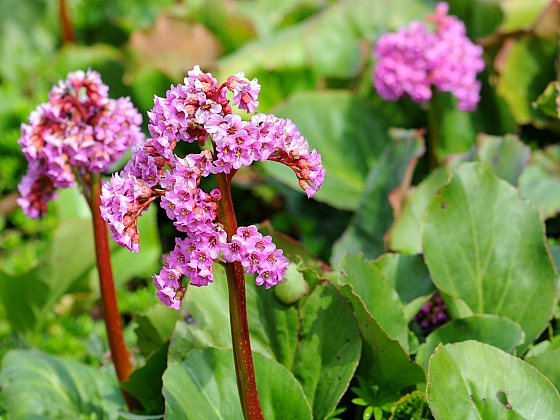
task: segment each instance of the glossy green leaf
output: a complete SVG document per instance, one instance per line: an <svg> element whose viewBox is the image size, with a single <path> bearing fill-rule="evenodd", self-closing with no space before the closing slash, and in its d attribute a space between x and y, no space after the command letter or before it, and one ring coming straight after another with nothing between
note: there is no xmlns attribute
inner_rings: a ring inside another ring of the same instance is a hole
<svg viewBox="0 0 560 420"><path fill-rule="evenodd" d="M431 280L430 275L424 262L421 256L417 255L410 256L399 254L384 254L373 263L378 268L398 294L400 299L404 305L403 310L406 322L410 322L427 300L436 290Z"/></svg>
<svg viewBox="0 0 560 420"><path fill-rule="evenodd" d="M278 284L274 287L274 291L277 298L283 303L287 305L294 304L303 296L309 292L309 284L305 281L303 273L299 272L295 264L291 263L288 267L283 281Z"/></svg>
<svg viewBox="0 0 560 420"><path fill-rule="evenodd" d="M558 109L559 105L557 101L558 97L560 93L560 82L554 81L549 83L544 91L537 99L533 105L540 111L547 116L555 119L559 119L560 117Z"/></svg>
<svg viewBox="0 0 560 420"><path fill-rule="evenodd" d="M558 391L560 388L560 348L556 348L534 357L527 357L525 361L536 368L552 382L555 386Z"/></svg>
<svg viewBox="0 0 560 420"><path fill-rule="evenodd" d="M506 419L524 419L531 420L554 419L560 411L560 395L548 380L534 368L520 359L490 345L474 341L466 341L454 344L440 345L431 359L427 389L427 396L430 407L435 418L445 420L459 420L476 418L497 420Z"/></svg>
<svg viewBox="0 0 560 420"><path fill-rule="evenodd" d="M401 212L397 217L389 233L389 250L396 251L406 254L420 254L422 251L420 236L420 228L424 212L430 200L435 196L439 189L449 181L450 173L446 168L443 167L434 171L416 187L408 191L404 199Z"/></svg>
<svg viewBox="0 0 560 420"><path fill-rule="evenodd" d="M325 283L316 287L300 310L301 326L297 351L292 370L295 376L301 383L306 396L313 408L313 419L326 419L334 410L348 387L359 362L362 345L358 328L350 307L330 283Z"/></svg>
<svg viewBox="0 0 560 420"><path fill-rule="evenodd" d="M164 399L162 393L162 377L167 367L167 356L169 343L165 343L161 348L154 352L146 359L146 363L141 367L133 371L128 381L120 383L122 387L141 404L146 414L162 414L164 411Z"/></svg>
<svg viewBox="0 0 560 420"><path fill-rule="evenodd" d="M477 160L486 163L498 177L504 179L516 187L519 177L525 168L531 156L531 152L530 148L520 141L518 137L514 135L507 135L503 137L492 136L480 134L477 139Z"/></svg>
<svg viewBox="0 0 560 420"><path fill-rule="evenodd" d="M158 303L149 308L142 314L137 315L134 319L138 326L135 330L138 338L138 344L145 356L161 348L167 340L169 340L173 332L176 322L180 315L179 311L169 308L164 305Z"/></svg>
<svg viewBox="0 0 560 420"><path fill-rule="evenodd" d="M555 303L553 282L555 270L544 240L543 226L534 207L528 202L521 199L517 190L509 184L495 176L487 166L475 163L465 163L454 170L452 181L431 200L425 213L422 231L422 240L425 259L435 285L444 293L460 298L476 313L491 313L507 317L519 323L527 335L521 352L539 335L551 317Z"/></svg>
<svg viewBox="0 0 560 420"><path fill-rule="evenodd" d="M505 99L509 106L510 110L518 124L528 124L536 121L543 120L543 115L531 105L545 89L549 82L555 79L554 64L558 48L557 42L529 35L525 35L517 39L512 39L504 43L501 55L500 72L497 87L497 93Z"/></svg>
<svg viewBox="0 0 560 420"><path fill-rule="evenodd" d="M276 108L273 112L280 117L291 119L297 126L302 135L306 137L311 148L316 148L322 156L322 163L326 171L324 183L314 198L341 209L356 209L366 184L366 178L372 166L377 162L389 140L386 132L387 126L383 119L378 117L375 109L371 103L344 91L318 91L293 95L289 100ZM302 191L292 170L285 166L274 162L267 162L264 166L267 172L298 191Z"/></svg>
<svg viewBox="0 0 560 420"><path fill-rule="evenodd" d="M391 395L403 389L425 381L425 374L422 368L416 363L411 361L407 353L399 342L390 338L381 326L374 319L371 314L366 308L363 301L353 290L351 285L347 284L340 288L340 292L350 303L358 324L363 343L362 354L357 374L369 384L378 386L380 391L380 399Z"/></svg>
<svg viewBox="0 0 560 420"><path fill-rule="evenodd" d="M333 254L331 258L334 266L346 251L359 251L364 253L367 258L375 258L384 253L385 249L384 236L390 227L392 222L393 210L389 200L390 194L399 188L404 189L408 185L417 162L425 151L424 140L420 133L415 130L393 130L389 131L393 142L386 147L379 161L372 169L368 175L364 192L360 200L357 211L350 225L333 247Z"/></svg>
<svg viewBox="0 0 560 420"><path fill-rule="evenodd" d="M545 220L553 217L560 212L560 176L558 176L558 170L560 170L560 147L553 145L542 150L536 151L533 156L532 160L519 179L519 188L522 196L532 201L538 209L542 219Z"/></svg>
<svg viewBox="0 0 560 420"><path fill-rule="evenodd" d="M163 377L163 392L166 404L165 418L170 420L229 419L242 419L243 415L240 404L233 359L233 350L227 349L208 348L189 352L181 361L176 361L170 364ZM302 388L291 373L280 364L258 353L253 353L256 381L263 414L266 419L311 419L310 407L304 396Z"/></svg>
<svg viewBox="0 0 560 420"><path fill-rule="evenodd" d="M340 266L344 270L339 279L339 284L351 284L355 293L360 296L366 307L373 317L383 328L391 338L399 341L405 350L408 350L408 330L407 323L404 318L403 305L395 289L391 286L386 278L376 266L374 261L364 261L364 254L359 254L347 253L341 261Z"/></svg>
<svg viewBox="0 0 560 420"><path fill-rule="evenodd" d="M57 419L64 420L87 419L93 414L99 419L117 419L119 410L124 407L124 402L115 381L113 372L100 370L69 359L35 352L20 350L12 350L3 357L0 375L0 384L1 390L0 399L10 418L15 420L42 419Z"/></svg>
<svg viewBox="0 0 560 420"><path fill-rule="evenodd" d="M227 281L222 268L216 267L213 283L206 287L189 287L185 296L181 318L177 322L172 338L170 350L170 361L179 360L185 353L192 349L201 349L209 347L231 347L231 338ZM295 307L283 304L276 297L273 289L266 290L254 284L253 277L248 275L246 285L248 315L252 347L254 351L258 351L278 361L290 369L294 360L298 338L299 320Z"/></svg>
<svg viewBox="0 0 560 420"><path fill-rule="evenodd" d="M519 325L507 318L486 314L477 314L465 318L455 319L440 327L426 337L426 342L419 349L416 356L416 361L427 370L429 358L439 343L445 344L470 340L475 340L486 343L503 350L511 354L520 345L524 342L525 334Z"/></svg>

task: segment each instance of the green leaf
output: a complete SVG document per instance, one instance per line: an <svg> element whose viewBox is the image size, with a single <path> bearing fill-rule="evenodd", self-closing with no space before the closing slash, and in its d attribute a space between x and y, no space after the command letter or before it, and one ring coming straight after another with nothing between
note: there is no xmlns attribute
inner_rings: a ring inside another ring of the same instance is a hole
<svg viewBox="0 0 560 420"><path fill-rule="evenodd" d="M40 353L21 350L12 350L3 357L0 375L1 401L10 419L18 420L37 419L41 418L66 420L89 419L92 414L98 419L118 419L118 412L124 405L120 392L116 385L113 371L102 371L85 365L76 361Z"/></svg>
<svg viewBox="0 0 560 420"><path fill-rule="evenodd" d="M206 287L188 287L183 304L182 316L177 323L173 333L170 354L170 361L178 360L188 351L194 349L201 349L209 347L231 347L231 338L227 281L223 269L216 267L213 283ZM299 325L299 318L295 307L286 305L280 302L272 289L267 290L254 284L254 277L247 276L246 288L248 315L252 348L278 361L290 369L294 359L297 344Z"/></svg>
<svg viewBox="0 0 560 420"><path fill-rule="evenodd" d="M521 199L516 189L504 181L499 179L484 165L466 162L454 170L452 179L430 203L425 213L422 231L422 240L425 259L435 285L444 293L462 299L474 313L491 313L507 317L519 323L527 335L521 350L521 354L544 328L551 317L555 303L553 279L555 275L555 270L544 239L543 227L537 212L528 202Z"/></svg>
<svg viewBox="0 0 560 420"><path fill-rule="evenodd" d="M474 341L467 341L454 344L440 345L430 360L429 378L427 388L427 397L434 418L459 420L476 418L497 420L506 419L519 419L536 420L556 418L560 410L560 397L557 391L547 379L534 368L520 359L492 346Z"/></svg>
<svg viewBox="0 0 560 420"><path fill-rule="evenodd" d="M389 196L400 189L404 190L408 185L417 162L425 150L423 136L416 130L393 130L389 131L393 142L386 147L379 161L370 172L366 181L366 185L355 215L350 225L333 247L333 266L343 256L345 251L362 251L367 258L375 258L384 253L385 249L384 236L391 225L393 212Z"/></svg>
<svg viewBox="0 0 560 420"><path fill-rule="evenodd" d="M420 228L423 215L426 208L430 200L435 196L439 189L449 181L450 174L447 168L441 167L433 172L415 188L408 190L403 202L402 209L389 232L389 249L407 254L420 254L422 251L420 236Z"/></svg>
<svg viewBox="0 0 560 420"><path fill-rule="evenodd" d="M536 108L544 114L555 119L560 119L560 116L558 110L559 105L557 101L560 93L560 82L554 81L548 84L544 91L537 99L533 104Z"/></svg>
<svg viewBox="0 0 560 420"><path fill-rule="evenodd" d="M145 313L135 316L135 320L138 326L135 330L138 337L138 345L141 349L143 354L147 355L161 348L167 340L169 340L173 332L177 320L181 312L169 308L161 304L157 304L147 309Z"/></svg>
<svg viewBox="0 0 560 420"><path fill-rule="evenodd" d="M557 390L560 389L560 348L556 348L534 357L527 357L525 361L536 368L552 382L555 386Z"/></svg>
<svg viewBox="0 0 560 420"><path fill-rule="evenodd" d="M500 32L514 32L520 30L524 30L534 25L535 22L544 9L550 2L547 0L536 0L529 2L523 0L511 0L507 1L503 1L499 3L504 15L504 19L500 28Z"/></svg>
<svg viewBox="0 0 560 420"><path fill-rule="evenodd" d="M242 419L243 415L240 404L233 359L233 350L227 349L208 348L189 352L182 360L170 364L163 377L163 392L166 403L165 418L170 420L177 419L185 420L214 419ZM310 407L299 384L290 372L280 364L257 353L253 353L256 381L262 409L265 419L311 419Z"/></svg>
<svg viewBox="0 0 560 420"><path fill-rule="evenodd" d="M302 135L306 137L311 148L316 148L322 157L322 163L326 171L325 182L314 198L337 208L353 210L357 208L361 194L365 187L367 174L380 157L385 147L389 142L386 123L379 116L372 104L345 91L319 91L295 94L286 102L276 108L273 112L280 117L291 119L297 126ZM267 162L264 166L268 173L298 191L302 191L292 170L285 166L274 162Z"/></svg>
<svg viewBox="0 0 560 420"><path fill-rule="evenodd" d="M341 261L340 266L344 270L339 279L339 284L351 284L356 294L360 296L366 307L373 317L383 328L391 338L399 341L405 350L408 350L408 330L407 323L404 318L403 309L403 305L395 289L391 286L386 278L376 266L374 261L364 261L364 254L359 254L347 253Z"/></svg>
<svg viewBox="0 0 560 420"><path fill-rule="evenodd" d="M145 365L135 371L129 376L129 380L121 383L122 388L135 398L139 402L141 403L145 413L150 414L160 414L164 412L164 399L162 393L162 385L163 387L162 377L167 367L167 356L169 343L165 343L159 350L151 354L147 359Z"/></svg>
<svg viewBox="0 0 560 420"><path fill-rule="evenodd" d="M408 256L400 254L385 254L374 261L374 265L379 269L398 294L404 306L403 311L405 315L405 322L409 323L430 297L436 290L431 280L430 275L424 262L421 256L417 255Z"/></svg>
<svg viewBox="0 0 560 420"><path fill-rule="evenodd" d="M316 287L300 310L301 325L297 350L292 370L295 376L301 383L306 396L313 408L313 419L326 419L333 412L348 386L358 365L362 345L357 325L349 305L329 282Z"/></svg>
<svg viewBox="0 0 560 420"><path fill-rule="evenodd" d="M403 389L425 381L425 373L419 365L411 361L407 353L399 342L390 338L387 334L375 320L365 306L363 301L353 290L351 285L347 284L340 288L341 294L349 301L358 324L363 343L362 354L358 371L358 375L366 380L369 385L377 385L380 391L380 400Z"/></svg>
<svg viewBox="0 0 560 420"><path fill-rule="evenodd" d="M492 136L480 134L477 139L477 160L487 164L497 176L516 186L519 177L525 168L531 156L531 150L515 135L510 134L503 137Z"/></svg>
<svg viewBox="0 0 560 420"><path fill-rule="evenodd" d="M524 342L525 334L519 325L507 318L485 314L479 314L452 320L439 328L427 336L426 341L418 350L416 357L416 361L427 370L429 358L439 343L445 344L470 340L475 340L486 343L510 353L514 352L516 348Z"/></svg>
<svg viewBox="0 0 560 420"><path fill-rule="evenodd" d="M545 89L549 82L556 79L554 65L558 48L557 41L528 35L515 39L511 39L504 43L500 54L499 73L497 88L497 93L505 99L517 123L521 125L528 124L545 120L542 114L532 107L532 103Z"/></svg>
<svg viewBox="0 0 560 420"><path fill-rule="evenodd" d="M543 150L539 150L535 152L529 165L521 175L519 179L519 188L522 196L532 201L538 209L542 219L545 220L554 217L560 210L560 176L557 175L560 168L560 147L557 145L551 145Z"/></svg>

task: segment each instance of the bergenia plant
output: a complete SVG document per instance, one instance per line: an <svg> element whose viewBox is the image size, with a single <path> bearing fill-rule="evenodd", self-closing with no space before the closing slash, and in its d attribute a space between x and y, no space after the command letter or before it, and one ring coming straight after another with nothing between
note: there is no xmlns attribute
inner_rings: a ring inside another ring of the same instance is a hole
<svg viewBox="0 0 560 420"><path fill-rule="evenodd" d="M149 130L152 138L138 141L133 148L132 157L123 170L102 187L102 213L116 242L132 251L138 251L140 240L137 224L138 218L156 199L181 234L169 256L163 256L164 264L159 274L153 276L158 298L170 308L180 309L186 285L205 286L213 282L214 263L225 266L230 296L230 313L234 354L242 407L247 418L262 418L254 377L245 303L244 273L257 274L255 282L268 288L283 280L288 263L281 250L277 249L269 236L262 236L255 225L238 228L229 183L239 169L256 161L275 161L286 165L294 171L301 187L310 198L320 187L325 174L319 153L311 149L292 121L267 114L254 114L247 122L233 112L235 107L252 114L258 106L257 98L261 88L256 79L249 81L241 71L220 84L210 73L203 73L197 65L184 80L184 85L171 86L165 98L155 97L153 110L149 113ZM200 153L178 156L174 151L179 141L198 142L203 149ZM199 188L201 178L216 174L218 188L208 192Z"/></svg>
<svg viewBox="0 0 560 420"><path fill-rule="evenodd" d="M449 5L442 2L437 5L435 13L427 17L427 22L412 22L409 27L400 29L395 33L388 33L380 37L373 50L374 57L377 61L373 78L374 87L383 99L393 101L407 95L414 101L420 103L429 101L432 97L432 86L442 92L450 92L458 99L458 109L465 111L473 111L480 100L480 84L476 75L486 67L482 56L483 50L481 46L476 45L467 37L465 24L455 16L447 16Z"/></svg>
<svg viewBox="0 0 560 420"><path fill-rule="evenodd" d="M111 353L119 380L126 381L131 371L129 353L124 343L121 321L117 304L109 251L107 229L100 213L101 173L108 170L111 164L121 157L132 144L142 141L144 136L140 129L142 118L128 98L110 99L108 95L108 86L103 84L99 73L90 70L86 72L80 71L69 73L66 80L53 87L49 95L49 101L38 106L31 115L28 124L22 124L19 143L28 162L28 170L18 187L21 196L17 201L27 216L34 218L45 215L48 201L55 199L57 188L68 188L78 184L91 209L94 229L97 262L104 316ZM130 409L134 407L134 400L123 391Z"/></svg>

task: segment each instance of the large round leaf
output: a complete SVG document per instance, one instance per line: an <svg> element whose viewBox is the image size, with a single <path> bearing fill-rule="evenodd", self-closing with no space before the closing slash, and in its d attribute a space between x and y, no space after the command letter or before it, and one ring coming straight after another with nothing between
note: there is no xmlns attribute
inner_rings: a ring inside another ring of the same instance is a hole
<svg viewBox="0 0 560 420"><path fill-rule="evenodd" d="M555 301L553 280L555 271L544 240L543 227L537 212L530 203L520 198L517 190L505 181L499 179L484 165L476 163L466 163L454 170L451 182L432 199L426 210L422 232L422 245L426 261L434 283L446 294L462 299L474 313L493 313L507 317L519 323L527 335L520 352L539 335L551 317Z"/></svg>
<svg viewBox="0 0 560 420"><path fill-rule="evenodd" d="M428 402L435 418L441 420L486 419L490 420L513 419L538 420L558 418L560 411L560 397L558 392L546 378L534 368L520 359L492 346L475 341L467 341L455 344L439 345L430 361L427 391Z"/></svg>
<svg viewBox="0 0 560 420"><path fill-rule="evenodd" d="M76 361L40 353L20 350L9 351L3 358L0 376L1 401L10 419L16 420L41 419L51 419L70 420L89 418L93 415L98 419L117 419L119 410L124 407L124 402L115 382L115 378L113 372L96 369Z"/></svg>
<svg viewBox="0 0 560 420"><path fill-rule="evenodd" d="M474 339L492 345L510 353L523 343L525 336L523 331L519 325L507 318L486 314L478 314L467 317L453 320L437 329L427 336L425 343L419 348L416 357L416 361L427 370L429 358L436 347L441 343L445 344L459 342Z"/></svg>
<svg viewBox="0 0 560 420"><path fill-rule="evenodd" d="M165 373L163 380L163 392L166 402L166 419L171 420L176 419L187 420L212 419L235 420L243 418L237 386L232 349L225 349L208 348L203 350L189 352L183 360L171 363ZM261 405L265 419L311 419L310 407L299 384L291 373L280 364L257 353L253 353L255 372Z"/></svg>

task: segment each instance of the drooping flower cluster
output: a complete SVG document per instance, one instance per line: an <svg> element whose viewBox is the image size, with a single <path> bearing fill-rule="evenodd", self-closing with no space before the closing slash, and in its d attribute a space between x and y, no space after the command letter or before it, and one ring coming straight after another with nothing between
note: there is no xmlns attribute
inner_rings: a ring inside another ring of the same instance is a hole
<svg viewBox="0 0 560 420"><path fill-rule="evenodd" d="M73 187L75 180L75 171L82 176L89 173L106 171L134 143L143 139L140 129L142 118L128 98L108 99L108 86L102 83L99 73L90 70L86 72L80 71L69 73L66 80L53 87L49 95L49 101L38 106L30 117L29 124L22 124L21 131L22 135L18 142L29 163L28 170L18 187L21 195L18 202L27 216L36 218L46 213L47 203L55 197L56 188Z"/></svg>
<svg viewBox="0 0 560 420"><path fill-rule="evenodd" d="M458 109L465 111L473 111L480 99L480 83L476 78L478 73L482 71L485 65L482 56L483 49L467 38L465 24L455 16L447 16L448 4L442 2L437 5L435 13L427 18L428 23L433 23L435 29L431 31L425 22L412 22L408 28L403 28L395 33L387 33L381 37L374 48L373 55L377 61L373 77L374 87L383 99L393 101L407 94L414 102L424 102L432 99L431 85L444 92L451 92L458 100Z"/></svg>
<svg viewBox="0 0 560 420"><path fill-rule="evenodd" d="M197 65L184 80L184 85L171 86L165 98L155 97L153 110L149 113L149 130L152 138L139 142L133 147L132 158L121 173L113 176L112 180L103 187L101 211L110 228L115 242L137 252L140 240L137 228L138 217L155 200L160 199L160 204L179 231L186 234L186 238L177 238L174 250L163 259L165 264L159 274L153 276L159 299L168 306L179 310L184 292L185 280L196 286L207 285L213 281L213 265L215 261L240 262L248 273L257 273L256 283L268 288L276 284L283 278L288 262L268 236L263 237L254 226L240 227L229 239L217 213L222 193L218 188L208 193L199 188L201 178L213 174L226 174L229 180L240 167L249 165L255 161L271 160L285 164L294 171L301 187L310 198L320 187L325 176L320 157L316 150L310 150L307 142L291 121L264 114L254 114L250 120L244 121L232 111L232 105L251 113L258 107L258 95L260 87L256 80L249 81L241 71L220 84L210 73L203 73ZM178 141L197 142L203 147L209 139L213 149L181 157L173 153ZM231 101L227 95L228 91L232 93Z"/></svg>

